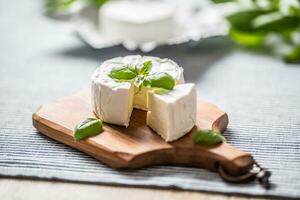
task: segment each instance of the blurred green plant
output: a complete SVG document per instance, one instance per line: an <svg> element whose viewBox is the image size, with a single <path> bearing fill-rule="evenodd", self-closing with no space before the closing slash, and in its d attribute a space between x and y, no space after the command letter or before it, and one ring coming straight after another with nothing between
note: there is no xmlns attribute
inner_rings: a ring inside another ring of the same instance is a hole
<svg viewBox="0 0 300 200"><path fill-rule="evenodd" d="M101 6L109 0L45 0L45 4L47 11L47 12L52 13L61 12L65 11L69 9L76 4L80 4L86 6L91 6L99 8Z"/></svg>
<svg viewBox="0 0 300 200"><path fill-rule="evenodd" d="M300 59L300 0L211 0L216 3L225 3L229 2L236 6L237 10L226 17L230 25L229 35L232 40L241 45L250 48L268 48L274 53L281 56L286 62L298 62Z"/></svg>

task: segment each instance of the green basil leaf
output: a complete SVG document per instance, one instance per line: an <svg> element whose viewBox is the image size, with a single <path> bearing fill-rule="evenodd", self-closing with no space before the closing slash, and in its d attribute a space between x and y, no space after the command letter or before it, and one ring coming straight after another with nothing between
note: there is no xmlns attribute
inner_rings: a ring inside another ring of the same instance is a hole
<svg viewBox="0 0 300 200"><path fill-rule="evenodd" d="M294 15L300 17L300 3L299 1L298 7L295 5L290 5L289 8L289 14Z"/></svg>
<svg viewBox="0 0 300 200"><path fill-rule="evenodd" d="M300 26L300 21L299 17L295 16L283 16L278 12L274 12L266 15L263 15L257 18L252 22L254 30L260 32L281 32L293 30Z"/></svg>
<svg viewBox="0 0 300 200"><path fill-rule="evenodd" d="M143 64L143 65L140 70L139 73L140 74L145 76L149 75L150 72L152 67L152 62L150 59L149 61L145 61Z"/></svg>
<svg viewBox="0 0 300 200"><path fill-rule="evenodd" d="M76 0L46 0L45 3L46 8L48 12L55 12L67 10L72 5L78 1Z"/></svg>
<svg viewBox="0 0 300 200"><path fill-rule="evenodd" d="M48 12L52 13L56 12L63 11L70 9L70 7L77 3L78 4L82 4L82 1L80 0L45 0L45 6ZM90 6L94 7L99 8L105 3L109 0L89 0L85 2L84 6Z"/></svg>
<svg viewBox="0 0 300 200"><path fill-rule="evenodd" d="M212 145L221 143L221 142L225 141L225 138L218 132L211 130L198 130L193 136L193 140L195 144L201 143L204 144Z"/></svg>
<svg viewBox="0 0 300 200"><path fill-rule="evenodd" d="M212 0L212 2L217 3L225 3L234 2L237 0Z"/></svg>
<svg viewBox="0 0 300 200"><path fill-rule="evenodd" d="M144 86L148 87L161 88L169 90L171 90L173 89L175 85L175 81L173 77L167 73L155 73L146 77L143 83Z"/></svg>
<svg viewBox="0 0 300 200"><path fill-rule="evenodd" d="M103 125L101 120L96 118L87 118L87 119L83 121L76 126L74 130L74 137L75 141L77 141L90 137L95 136L99 134L103 131Z"/></svg>
<svg viewBox="0 0 300 200"><path fill-rule="evenodd" d="M230 22L231 26L235 28L236 29L244 31L250 31L253 29L252 25L252 21L259 16L268 13L272 11L268 11L260 9L254 9L252 10L247 10L234 13L226 17L229 22Z"/></svg>
<svg viewBox="0 0 300 200"><path fill-rule="evenodd" d="M241 45L248 47L259 47L263 45L265 40L266 34L262 33L254 32L245 32L238 30L234 28L231 28L229 32L229 35L232 40Z"/></svg>
<svg viewBox="0 0 300 200"><path fill-rule="evenodd" d="M298 45L291 49L292 50L284 55L283 56L284 60L287 62L293 63L299 61L300 59L300 45Z"/></svg>
<svg viewBox="0 0 300 200"><path fill-rule="evenodd" d="M138 74L136 68L131 66L123 66L121 67L116 67L111 70L109 74L109 78L110 77L114 79L121 80L130 80L135 78Z"/></svg>

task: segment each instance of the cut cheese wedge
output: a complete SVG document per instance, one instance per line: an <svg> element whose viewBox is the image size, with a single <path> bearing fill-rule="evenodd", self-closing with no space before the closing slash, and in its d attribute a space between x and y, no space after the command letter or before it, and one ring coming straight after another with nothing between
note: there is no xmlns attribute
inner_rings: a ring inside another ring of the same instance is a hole
<svg viewBox="0 0 300 200"><path fill-rule="evenodd" d="M133 109L133 104L134 88L132 83L128 82L123 83L119 83L105 76L99 77L99 73L95 73L95 78L93 79L92 90L92 107L94 112L96 116L106 122L125 126L129 126L130 117Z"/></svg>
<svg viewBox="0 0 300 200"><path fill-rule="evenodd" d="M173 141L183 136L191 130L194 126L196 122L197 104L197 96L195 86L194 84L181 84L176 86L175 86L173 90L164 94L157 94L153 92L150 92L148 101L149 103L149 110L147 114L147 125L155 131L166 141Z"/></svg>

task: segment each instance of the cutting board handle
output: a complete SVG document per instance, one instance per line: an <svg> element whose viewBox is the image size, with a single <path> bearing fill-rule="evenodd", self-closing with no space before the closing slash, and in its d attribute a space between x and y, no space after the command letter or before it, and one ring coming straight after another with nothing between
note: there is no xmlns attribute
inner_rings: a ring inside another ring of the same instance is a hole
<svg viewBox="0 0 300 200"><path fill-rule="evenodd" d="M211 145L211 146L189 143L191 144L187 144L183 141L175 142L169 144L171 144L173 148L167 149L158 149L160 150L146 152L135 156L128 160L124 166L118 166L123 167L137 168L145 166L157 165L162 164L171 164L188 166L199 167L208 169L212 171L218 172L220 167L230 175L233 176L238 176L244 174L250 170L254 164L254 160L250 153L241 150L225 142L218 145ZM187 136L187 142L191 141Z"/></svg>
<svg viewBox="0 0 300 200"><path fill-rule="evenodd" d="M194 147L190 149L180 147L176 146L177 152L175 158L174 163L180 163L186 165L192 164L192 166L195 166L218 172L221 177L225 180L229 182L246 182L252 180L256 178L266 189L269 189L271 185L270 186L269 177L271 176L271 172L261 167L254 159L251 154L235 147L225 142L221 143L221 144L212 146L202 145L194 145ZM188 158L183 160L181 156Z"/></svg>

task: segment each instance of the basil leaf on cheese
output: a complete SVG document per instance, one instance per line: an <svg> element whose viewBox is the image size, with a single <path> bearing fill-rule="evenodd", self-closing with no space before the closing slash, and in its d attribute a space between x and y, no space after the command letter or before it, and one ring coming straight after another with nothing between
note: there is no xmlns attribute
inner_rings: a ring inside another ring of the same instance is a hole
<svg viewBox="0 0 300 200"><path fill-rule="evenodd" d="M109 76L110 77L114 79L121 80L130 80L135 78L138 74L136 68L131 66L121 66L123 67L118 67L114 68L110 71Z"/></svg>
<svg viewBox="0 0 300 200"><path fill-rule="evenodd" d="M149 75L150 72L152 67L152 62L150 59L149 61L145 61L143 64L143 65L140 70L139 73L140 74L145 76Z"/></svg>
<svg viewBox="0 0 300 200"><path fill-rule="evenodd" d="M225 138L218 132L211 130L198 130L193 136L193 140L195 144L201 143L204 144L212 145L221 143L221 142L225 141Z"/></svg>
<svg viewBox="0 0 300 200"><path fill-rule="evenodd" d="M96 118L87 118L87 119L81 122L75 127L74 132L74 140L77 141L90 137L95 136L99 134L103 131L103 125L101 120Z"/></svg>
<svg viewBox="0 0 300 200"><path fill-rule="evenodd" d="M146 77L143 83L144 86L149 87L158 88L162 88L167 90L171 90L173 89L175 85L175 81L173 77L167 73L161 72L163 73L155 73L150 75Z"/></svg>

